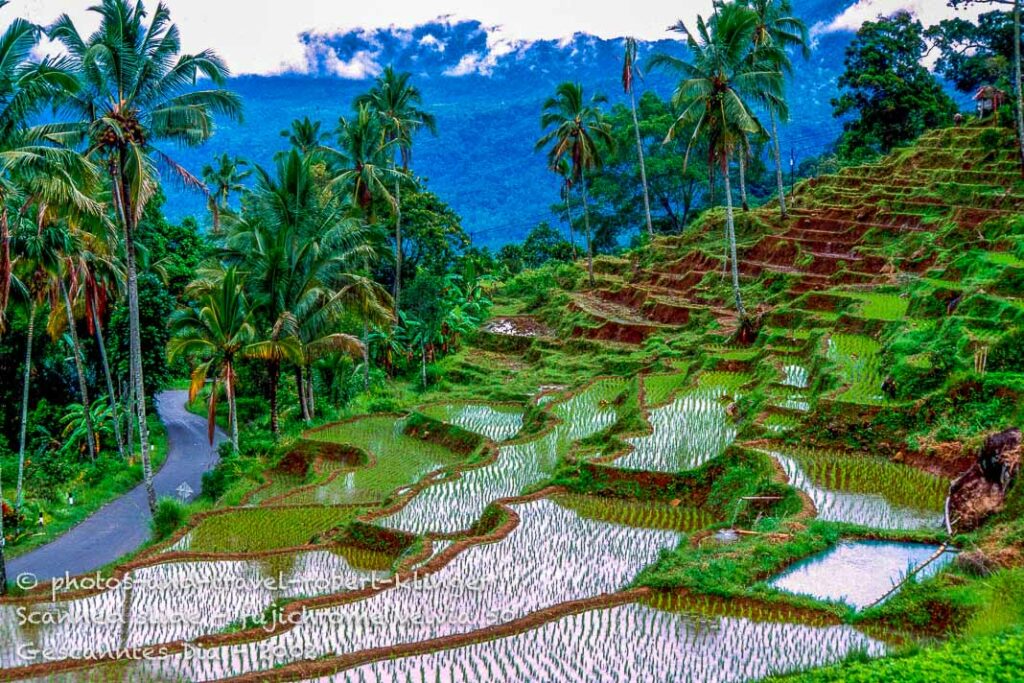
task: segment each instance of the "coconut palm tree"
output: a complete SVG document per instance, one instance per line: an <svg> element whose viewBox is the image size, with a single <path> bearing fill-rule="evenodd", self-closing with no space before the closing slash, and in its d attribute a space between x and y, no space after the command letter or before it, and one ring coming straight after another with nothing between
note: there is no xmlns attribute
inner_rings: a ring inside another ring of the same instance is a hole
<svg viewBox="0 0 1024 683"><path fill-rule="evenodd" d="M758 15L746 7L734 3L716 6L716 13L710 23L698 16L696 33L692 33L681 21L673 28L685 35L690 56L687 61L664 54L655 55L651 63L653 67L667 67L679 73L681 78L673 94L673 103L681 112L668 133L667 142L682 130L692 131L684 160L684 173L691 153L703 135L708 139L710 162L719 164L725 186L727 243L731 258L734 302L742 324L747 325L746 311L743 305L740 287L733 202L729 170L730 159L735 150L747 146L750 135L764 135L764 129L753 110L754 104L784 110L782 74L773 66L752 58Z"/></svg>
<svg viewBox="0 0 1024 683"><path fill-rule="evenodd" d="M35 338L36 318L40 308L55 300L53 282L60 277L62 255L66 247L67 233L56 226L37 227L32 221L22 219L12 237L12 250L14 254L15 270L11 281L12 291L19 295L27 308L26 346L23 373L21 416L19 435L19 461L15 503L15 509L20 510L23 505L25 458L32 365L32 355Z"/></svg>
<svg viewBox="0 0 1024 683"><path fill-rule="evenodd" d="M220 58L211 50L182 55L179 33L166 6L159 3L150 18L141 0L103 0L89 10L99 16L99 28L85 38L67 15L63 15L48 29L49 37L59 43L66 53L64 59L77 80L75 87L66 89L61 106L71 119L47 126L48 138L71 146L84 145L85 154L108 170L125 251L130 337L129 352L146 490L151 513L156 507L147 425L139 315L137 229L145 207L157 191L159 167L191 188L204 189L201 182L156 145L163 140L190 147L204 143L212 135L215 114L237 119L242 111L239 97L221 87L230 72ZM218 88L194 87L201 76Z"/></svg>
<svg viewBox="0 0 1024 683"><path fill-rule="evenodd" d="M330 184L331 188L349 197L352 207L363 213L367 223L375 222L374 202L385 202L393 212L396 206L396 199L388 187L404 174L393 166L391 147L384 134L383 122L366 104L357 107L355 116L351 118L340 117L336 133L336 146L322 148L332 170Z"/></svg>
<svg viewBox="0 0 1024 683"><path fill-rule="evenodd" d="M571 165L571 176L575 184L580 187L584 212L584 225L587 242L589 283L594 286L593 266L594 248L589 218L588 197L588 172L600 169L603 163L603 149L611 149L615 147L610 124L606 121L600 108L607 100L604 96L596 95L589 100L585 99L582 84L565 82L557 86L554 96L545 101L542 108L541 127L544 133L535 146L538 152L550 146L548 152L549 166L556 169L561 159L568 159Z"/></svg>
<svg viewBox="0 0 1024 683"><path fill-rule="evenodd" d="M256 348L271 370L272 427L277 421L276 393L281 361L294 361L301 412L307 420L312 414L310 365L322 355L339 352L363 352L363 347L356 340L337 331L338 322L346 312L365 313L367 322L390 321L390 301L386 291L357 270L378 259L377 245L364 222L347 216L347 207L337 196L318 188L313 175L313 159L294 150L278 160L276 177L258 166L256 170L257 185L247 205L247 214L231 227L224 258L247 272L246 285L258 329L264 330L266 344Z"/></svg>
<svg viewBox="0 0 1024 683"><path fill-rule="evenodd" d="M292 122L289 130L282 131L280 135L288 140L291 147L297 150L304 156L316 152L324 143L328 134L322 130L322 122L312 120L307 116Z"/></svg>
<svg viewBox="0 0 1024 683"><path fill-rule="evenodd" d="M81 158L74 154L45 144L29 125L29 120L57 93L75 84L59 60L45 59L37 63L31 61L31 54L43 30L23 19L15 18L0 36L0 333L4 329L13 265L11 255L12 224L16 219L15 212L25 209L26 200L21 185L26 176L48 177L49 191L44 195L46 200L69 198L80 204L88 204L89 200L73 186L67 174L83 167ZM0 0L0 9L8 4L5 0ZM20 197L21 203L11 201ZM36 188L38 192L47 188Z"/></svg>
<svg viewBox="0 0 1024 683"><path fill-rule="evenodd" d="M644 201L646 224L648 235L653 238L654 234L650 204L650 198L642 140L637 112L637 105L635 93L635 86L636 78L641 75L637 64L638 44L636 38L628 37L625 41L625 48L622 77L622 83L624 90L629 96L636 140L638 161L640 169Z"/></svg>
<svg viewBox="0 0 1024 683"><path fill-rule="evenodd" d="M67 334L70 338L72 354L78 380L81 403L85 408L82 421L85 428L89 456L94 462L98 454L98 444L91 414L91 401L77 328L74 303L82 292L84 281L80 276L84 265L81 242L66 226L58 225L51 229L58 231L57 245L60 250L60 270L53 274L53 286L63 301ZM60 319L51 314L51 335L55 335L59 329ZM45 221L46 208L40 208L40 220Z"/></svg>
<svg viewBox="0 0 1024 683"><path fill-rule="evenodd" d="M798 49L806 60L810 57L810 44L808 30L804 22L792 14L792 7L789 0L741 0L757 15L757 26L754 33L755 51L752 55L754 59L774 65L777 70L784 73L792 73L792 64L788 54L789 49ZM781 215L784 219L788 217L785 194L780 145L778 134L778 118L786 114L786 110L778 111L773 107L768 107L778 194Z"/></svg>
<svg viewBox="0 0 1024 683"><path fill-rule="evenodd" d="M238 423L236 403L236 360L245 354L248 346L255 338L256 332L252 322L241 279L234 267L228 267L216 288L202 297L198 305L176 312L171 320L172 338L168 346L168 355L171 360L181 357L191 357L199 360L192 372L189 395L190 402L194 400L211 374L215 377L209 394L208 437L212 445L216 422L216 412L220 386L223 385L228 406L231 440L234 451L238 452Z"/></svg>
<svg viewBox="0 0 1024 683"><path fill-rule="evenodd" d="M401 182L408 174L412 153L413 138L417 131L424 128L436 135L436 122L433 116L421 108L422 96L419 89L409 83L412 75L407 72L398 73L389 65L376 80L370 91L356 98L356 106L366 106L380 118L384 145L389 151L392 171L401 163L402 175L394 174L395 260L395 278L393 295L396 311L400 303L402 271L402 235Z"/></svg>
<svg viewBox="0 0 1024 683"><path fill-rule="evenodd" d="M119 292L124 279L123 270L117 256L121 251L116 229L113 229L106 217L85 216L77 229L82 236L82 284L84 293L87 325L95 337L108 394L114 433L121 459L126 459L130 445L124 438L120 405L110 366L104 331L104 322L109 300Z"/></svg>
<svg viewBox="0 0 1024 683"><path fill-rule="evenodd" d="M323 152L332 168L330 188L347 196L353 209L361 213L368 227L375 224L375 203L384 202L392 212L397 211L397 199L389 190L389 183L400 182L407 178L407 173L394 167L391 149L392 143L388 142L381 119L373 113L367 105L357 105L355 118L347 119L342 117L336 130L337 146L333 148L324 148ZM369 337L370 328L369 310L363 310L363 366L364 388L369 389L370 368ZM371 261L367 260L364 265L364 272L369 273Z"/></svg>
<svg viewBox="0 0 1024 683"><path fill-rule="evenodd" d="M239 157L233 157L225 153L214 159L215 165L209 164L205 166L202 171L203 179L209 190L207 198L207 204L212 216L214 234L220 234L221 213L229 208L229 198L232 193L241 192L245 189L244 181L251 175L252 171L246 168L249 163Z"/></svg>

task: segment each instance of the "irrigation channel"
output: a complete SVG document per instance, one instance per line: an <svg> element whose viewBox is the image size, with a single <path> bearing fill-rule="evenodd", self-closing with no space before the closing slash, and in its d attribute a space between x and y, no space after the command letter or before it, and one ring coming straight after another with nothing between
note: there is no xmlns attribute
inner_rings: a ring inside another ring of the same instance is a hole
<svg viewBox="0 0 1024 683"><path fill-rule="evenodd" d="M268 472L268 482L243 506L199 515L183 532L114 572L121 584L102 590L29 597L0 604L0 680L74 681L255 680L408 681L554 680L653 681L737 681L834 662L855 651L877 656L888 646L821 611L659 592L631 586L635 577L664 551L689 542L690 535L724 521L686 503L580 495L542 486L565 457L591 458L580 444L613 426L630 398L642 406L648 429L624 439L628 447L602 464L623 472L670 473L697 468L722 454L738 435L725 406L741 397L750 376L731 372L703 372L694 377L669 373L633 379L600 378L574 390L542 394L536 401L549 426L521 438L526 406L469 403L425 405L417 414L484 437L482 448L463 450L411 433L412 416L375 414L308 433L308 440L323 447L313 462L312 482L285 470ZM824 519L890 531L941 527L946 481L890 462L821 451L766 449ZM849 539L769 580L777 589L863 607L886 596L897 580L935 552L932 546ZM356 527L387 542L373 548L337 531ZM785 371L789 387L806 386L806 372L797 367ZM161 656L137 656L146 647ZM925 570L938 571L945 557Z"/></svg>

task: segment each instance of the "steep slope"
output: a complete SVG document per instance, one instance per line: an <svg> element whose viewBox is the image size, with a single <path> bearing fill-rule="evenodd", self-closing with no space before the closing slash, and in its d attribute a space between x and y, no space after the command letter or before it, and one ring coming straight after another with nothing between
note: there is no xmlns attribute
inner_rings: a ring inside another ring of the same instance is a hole
<svg viewBox="0 0 1024 683"><path fill-rule="evenodd" d="M901 424L873 436L906 446L921 438L947 441L980 434L986 428L1012 424L1020 409L1013 404L1024 370L1018 350L1024 313L1024 186L1014 160L1013 141L1006 130L972 127L934 131L874 164L854 167L798 185L791 196L791 218L782 221L775 205L736 215L742 288L746 306L759 319L761 334L750 349L731 349L737 326L724 254L723 211L715 211L681 236L657 239L654 244L627 257L598 259L598 287L571 293L567 312L549 306L548 321L579 337L656 347L664 343L711 366L744 367L760 377L754 392L764 399L761 420L774 425L829 421L837 404L856 406L865 420L873 420L882 407L903 407ZM957 417L948 405L953 395L959 401L990 402L981 415ZM926 420L913 407L934 402L943 415Z"/></svg>

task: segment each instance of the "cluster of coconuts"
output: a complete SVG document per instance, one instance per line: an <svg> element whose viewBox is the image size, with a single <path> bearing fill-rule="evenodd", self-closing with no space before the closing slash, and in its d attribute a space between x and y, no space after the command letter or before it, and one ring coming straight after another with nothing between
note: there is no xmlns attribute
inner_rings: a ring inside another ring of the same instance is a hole
<svg viewBox="0 0 1024 683"><path fill-rule="evenodd" d="M145 143L146 137L145 128L139 123L137 110L128 110L122 111L116 110L109 113L107 117L117 123L117 127L107 126L99 136L99 143L106 147L115 147L121 144L136 144L141 145ZM117 129L120 128L120 136Z"/></svg>

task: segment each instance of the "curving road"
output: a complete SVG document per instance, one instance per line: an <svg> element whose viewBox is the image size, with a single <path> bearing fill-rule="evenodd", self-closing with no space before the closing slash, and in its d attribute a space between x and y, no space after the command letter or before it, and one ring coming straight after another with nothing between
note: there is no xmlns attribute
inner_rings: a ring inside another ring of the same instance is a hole
<svg viewBox="0 0 1024 683"><path fill-rule="evenodd" d="M89 572L109 563L136 549L149 538L150 515L144 485L140 485L109 503L69 531L48 544L7 562L8 577L13 580L22 574L34 574L40 582L67 574L74 575ZM166 461L154 478L157 496L176 496L175 491L184 481L198 494L203 474L214 466L218 457L216 446L209 446L206 420L186 411L187 391L165 391L158 395L156 401L158 413L167 430L169 451ZM215 435L215 445L227 438L219 428Z"/></svg>

